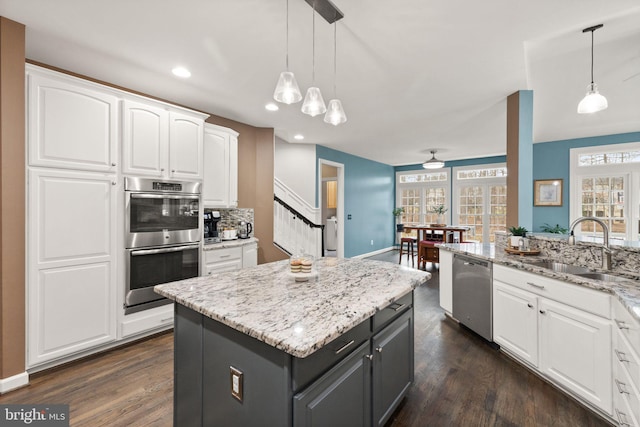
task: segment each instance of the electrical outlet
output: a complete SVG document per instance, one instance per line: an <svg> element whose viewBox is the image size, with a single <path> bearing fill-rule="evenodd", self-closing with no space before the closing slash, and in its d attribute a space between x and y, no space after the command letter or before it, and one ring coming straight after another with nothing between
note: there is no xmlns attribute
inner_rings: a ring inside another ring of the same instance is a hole
<svg viewBox="0 0 640 427"><path fill-rule="evenodd" d="M374 244L374 240L371 240L370 244L373 246Z"/></svg>
<svg viewBox="0 0 640 427"><path fill-rule="evenodd" d="M241 402L243 401L243 373L239 370L231 366L230 367L230 378L231 392L232 396Z"/></svg>

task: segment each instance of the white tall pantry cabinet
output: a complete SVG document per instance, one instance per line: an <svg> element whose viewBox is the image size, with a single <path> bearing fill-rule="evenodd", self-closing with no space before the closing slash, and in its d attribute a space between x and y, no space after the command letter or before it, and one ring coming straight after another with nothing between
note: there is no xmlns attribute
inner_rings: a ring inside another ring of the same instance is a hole
<svg viewBox="0 0 640 427"><path fill-rule="evenodd" d="M169 307L161 307L125 317L123 309L125 274L123 176L148 176L170 179L203 180L203 128L206 115L146 98L32 65L27 65L27 162L27 369L40 369L81 356L143 333L165 329L171 326L172 313Z"/></svg>
<svg viewBox="0 0 640 427"><path fill-rule="evenodd" d="M116 340L116 243L115 239L117 179L117 97L107 91L100 91L75 79L28 72L28 158L27 283L28 312L27 333L27 363L29 367Z"/></svg>

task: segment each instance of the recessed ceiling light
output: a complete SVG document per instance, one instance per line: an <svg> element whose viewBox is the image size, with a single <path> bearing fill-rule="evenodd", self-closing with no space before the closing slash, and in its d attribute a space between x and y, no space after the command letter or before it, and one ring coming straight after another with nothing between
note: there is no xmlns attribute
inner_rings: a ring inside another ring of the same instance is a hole
<svg viewBox="0 0 640 427"><path fill-rule="evenodd" d="M172 73L176 76L183 78L188 78L191 76L191 72L185 68L183 67L176 67L172 69Z"/></svg>
<svg viewBox="0 0 640 427"><path fill-rule="evenodd" d="M299 140L303 140L304 138L305 137L301 134L296 134L295 136L294 134L294 139Z"/></svg>
<svg viewBox="0 0 640 427"><path fill-rule="evenodd" d="M269 111L278 111L279 109L279 107L274 103L269 103L265 105L265 109Z"/></svg>

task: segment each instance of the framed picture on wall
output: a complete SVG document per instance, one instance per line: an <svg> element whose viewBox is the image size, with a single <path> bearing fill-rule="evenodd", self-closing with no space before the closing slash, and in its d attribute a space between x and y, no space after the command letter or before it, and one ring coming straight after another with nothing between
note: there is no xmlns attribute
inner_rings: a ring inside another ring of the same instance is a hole
<svg viewBox="0 0 640 427"><path fill-rule="evenodd" d="M534 180L534 206L562 206L562 195L563 179L551 179L547 180Z"/></svg>

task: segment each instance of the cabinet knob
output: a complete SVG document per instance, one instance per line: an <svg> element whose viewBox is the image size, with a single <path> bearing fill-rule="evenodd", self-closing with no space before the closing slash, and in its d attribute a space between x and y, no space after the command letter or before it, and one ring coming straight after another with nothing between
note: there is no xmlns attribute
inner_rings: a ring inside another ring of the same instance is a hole
<svg viewBox="0 0 640 427"><path fill-rule="evenodd" d="M365 355L364 357L371 361L373 360L373 355L371 354L367 354L369 355Z"/></svg>
<svg viewBox="0 0 640 427"><path fill-rule="evenodd" d="M175 168L174 170L173 168L171 171L172 174L176 172Z"/></svg>
<svg viewBox="0 0 640 427"><path fill-rule="evenodd" d="M529 303L526 305L530 308L533 308L533 305Z"/></svg>
<svg viewBox="0 0 640 427"><path fill-rule="evenodd" d="M383 349L382 347L377 347L376 350L378 353L382 353Z"/></svg>
<svg viewBox="0 0 640 427"><path fill-rule="evenodd" d="M540 314L544 314L547 312L544 310L539 310Z"/></svg>
<svg viewBox="0 0 640 427"><path fill-rule="evenodd" d="M166 169L162 168L160 170L161 172L165 172L163 171Z"/></svg>
<svg viewBox="0 0 640 427"><path fill-rule="evenodd" d="M112 181L112 185L114 186L118 184L117 183L116 181Z"/></svg>
<svg viewBox="0 0 640 427"><path fill-rule="evenodd" d="M114 162L110 164L112 165L110 166L115 167L116 165L116 163Z"/></svg>

